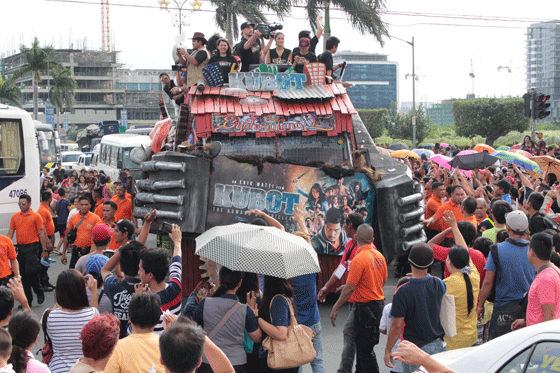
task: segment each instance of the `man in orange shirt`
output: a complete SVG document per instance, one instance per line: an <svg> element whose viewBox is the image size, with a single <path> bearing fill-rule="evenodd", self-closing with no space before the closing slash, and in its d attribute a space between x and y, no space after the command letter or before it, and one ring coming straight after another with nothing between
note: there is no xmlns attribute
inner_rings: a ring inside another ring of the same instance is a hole
<svg viewBox="0 0 560 373"><path fill-rule="evenodd" d="M14 247L12 240L7 237L3 235L0 235L0 286L5 286L8 282L11 277L19 277L19 266L17 260L17 254Z"/></svg>
<svg viewBox="0 0 560 373"><path fill-rule="evenodd" d="M477 224L479 224L483 221L488 218L487 212L488 208L488 206L485 201L484 198L477 198L477 207L475 211L475 215L477 222Z"/></svg>
<svg viewBox="0 0 560 373"><path fill-rule="evenodd" d="M95 205L94 213L101 219L103 218L103 206L104 200L102 192L102 188L95 188L92 194L93 198L93 202Z"/></svg>
<svg viewBox="0 0 560 373"><path fill-rule="evenodd" d="M477 201L474 197L470 196L469 196L463 200L461 205L461 209L463 216L463 221L466 221L472 223L476 230L478 223L475 213L477 208Z"/></svg>
<svg viewBox="0 0 560 373"><path fill-rule="evenodd" d="M122 219L132 220L132 202L130 198L126 194L126 189L123 183L119 181L114 181L115 194L111 200L117 204L117 211L115 215L116 220L118 221Z"/></svg>
<svg viewBox="0 0 560 373"><path fill-rule="evenodd" d="M441 206L443 203L443 199L445 196L445 187L443 183L439 182L434 182L432 185L432 195L428 200L426 204L425 219L431 218ZM437 234L441 231L441 222L439 221L435 223L426 227L426 233L429 239L433 238Z"/></svg>
<svg viewBox="0 0 560 373"><path fill-rule="evenodd" d="M50 243L54 248L54 241L55 227L49 207L53 200L52 193L49 191L45 191L41 193L41 202L40 206L37 211L41 216L46 233ZM48 267L41 265L39 277L41 285L44 291L52 291L56 288L49 282ZM53 261L50 259L46 259L49 260Z"/></svg>
<svg viewBox="0 0 560 373"><path fill-rule="evenodd" d="M83 196L79 198L78 213L72 216L68 221L64 247L61 258L61 262L66 265L67 261L66 253L68 248L68 243L67 239L69 232L76 228L77 232L75 241L72 245L72 254L69 268L73 269L76 263L81 256L89 253L90 251L92 240L92 231L94 226L101 223L101 219L96 215L90 211L91 203L88 197Z"/></svg>
<svg viewBox="0 0 560 373"><path fill-rule="evenodd" d="M363 224L358 227L356 234L358 251L351 263L346 284L338 300L333 307L331 314L331 321L334 327L339 308L348 300L354 303L347 318L354 318L354 337L357 355L357 365L356 372L371 372L378 373L379 369L373 348L379 341L379 326L384 305L384 295L383 288L387 279L387 268L386 261L382 254L373 247L373 228L367 224Z"/></svg>
<svg viewBox="0 0 560 373"><path fill-rule="evenodd" d="M41 265L39 259L42 256L45 260L48 256L48 249L53 249L48 240L41 216L31 209L31 196L24 194L20 196L19 203L20 211L12 216L7 237L12 240L15 232L18 249L18 256L17 256L20 272L22 275L22 284L30 307L33 299L32 287L37 295L37 300L40 305L44 302L44 293L40 285L39 278L39 273ZM42 255L39 254L42 248Z"/></svg>
<svg viewBox="0 0 560 373"><path fill-rule="evenodd" d="M430 226L439 221L441 221L442 227L442 231L448 228L449 226L443 222L442 218L445 211L452 211L455 216L457 221L463 221L463 214L460 206L462 202L465 197L465 193L462 187L458 185L452 186L450 200L445 203L437 210L435 214L428 219L423 220L424 226ZM452 239L452 233L448 237Z"/></svg>

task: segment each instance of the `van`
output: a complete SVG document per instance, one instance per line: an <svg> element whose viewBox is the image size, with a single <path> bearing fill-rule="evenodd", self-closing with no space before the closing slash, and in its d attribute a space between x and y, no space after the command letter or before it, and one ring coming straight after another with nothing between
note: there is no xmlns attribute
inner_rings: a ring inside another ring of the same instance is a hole
<svg viewBox="0 0 560 373"><path fill-rule="evenodd" d="M78 161L76 166L76 170L80 173L82 169L83 169L88 172L89 172L91 168L90 166L93 153L91 152L87 152L79 156Z"/></svg>
<svg viewBox="0 0 560 373"><path fill-rule="evenodd" d="M130 170L131 176L135 179L139 178L141 173L138 164L134 163L130 160L130 153L132 149L142 146L150 146L151 142L150 136L133 134L112 134L103 136L100 145L99 153L95 167L96 171L102 171L114 181L118 180L120 171L126 169Z"/></svg>
<svg viewBox="0 0 560 373"><path fill-rule="evenodd" d="M75 151L79 151L79 145L76 143L61 143L60 146L60 152Z"/></svg>

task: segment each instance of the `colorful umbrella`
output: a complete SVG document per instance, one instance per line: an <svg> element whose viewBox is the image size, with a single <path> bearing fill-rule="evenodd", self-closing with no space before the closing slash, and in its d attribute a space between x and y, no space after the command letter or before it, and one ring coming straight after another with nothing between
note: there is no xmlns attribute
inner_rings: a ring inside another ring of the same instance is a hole
<svg viewBox="0 0 560 373"><path fill-rule="evenodd" d="M391 157L400 158L410 157L418 159L420 159L420 156L416 153L412 151L404 149L400 150L397 150L390 153Z"/></svg>
<svg viewBox="0 0 560 373"><path fill-rule="evenodd" d="M516 144L512 146L512 148L511 146L509 150L513 150L520 149L522 148L522 144Z"/></svg>
<svg viewBox="0 0 560 373"><path fill-rule="evenodd" d="M422 154L426 154L427 157L430 158L436 154L432 151L427 149L413 149L411 150L420 156L422 156Z"/></svg>
<svg viewBox="0 0 560 373"><path fill-rule="evenodd" d="M558 180L560 177L560 160L547 155L545 156L536 156L530 159L535 162L540 166L541 170L543 170L544 174L552 173L556 175Z"/></svg>
<svg viewBox="0 0 560 373"><path fill-rule="evenodd" d="M462 170L466 170L481 169L493 164L498 160L496 157L492 156L488 153L484 152L478 153L475 152L474 154L470 154L458 155L449 162L450 166L458 168Z"/></svg>
<svg viewBox="0 0 560 373"><path fill-rule="evenodd" d="M495 150L499 150L506 151L510 150L510 147L503 145L501 146L500 146Z"/></svg>
<svg viewBox="0 0 560 373"><path fill-rule="evenodd" d="M401 142L396 142L391 144L387 147L391 150L400 150L404 149L409 150L410 148L405 144Z"/></svg>
<svg viewBox="0 0 560 373"><path fill-rule="evenodd" d="M422 146L425 148L430 147L435 147L435 144L433 143L426 143Z"/></svg>
<svg viewBox="0 0 560 373"><path fill-rule="evenodd" d="M530 171L537 172L542 172L542 171L538 164L530 159L520 154L506 151L497 151L491 154L491 155L499 159L516 165L524 168Z"/></svg>
<svg viewBox="0 0 560 373"><path fill-rule="evenodd" d="M513 153L517 153L522 155L528 158L532 158L533 156L534 155L524 150L518 149L514 149L516 150L509 150L509 152Z"/></svg>
<svg viewBox="0 0 560 373"><path fill-rule="evenodd" d="M436 154L436 155L430 158L430 160L442 167L451 170L451 165L450 167L449 162L453 159L450 157L439 154Z"/></svg>
<svg viewBox="0 0 560 373"><path fill-rule="evenodd" d="M474 148L474 150L481 153L485 151L489 153L492 153L496 151L493 147L489 146L490 145L479 143L481 144L477 144Z"/></svg>

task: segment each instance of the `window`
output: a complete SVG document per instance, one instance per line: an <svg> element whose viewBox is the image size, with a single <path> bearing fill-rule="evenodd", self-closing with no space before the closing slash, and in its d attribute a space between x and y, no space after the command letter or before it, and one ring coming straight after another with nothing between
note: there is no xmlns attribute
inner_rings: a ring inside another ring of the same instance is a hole
<svg viewBox="0 0 560 373"><path fill-rule="evenodd" d="M21 122L13 120L13 121L7 120L9 121L0 121L0 175L8 175L12 176L25 174L24 165L23 143Z"/></svg>
<svg viewBox="0 0 560 373"><path fill-rule="evenodd" d="M499 371L499 373L509 373L514 372L518 373L529 372L542 372L557 371L560 366L560 343L555 341L544 341L525 349L513 358L503 367Z"/></svg>

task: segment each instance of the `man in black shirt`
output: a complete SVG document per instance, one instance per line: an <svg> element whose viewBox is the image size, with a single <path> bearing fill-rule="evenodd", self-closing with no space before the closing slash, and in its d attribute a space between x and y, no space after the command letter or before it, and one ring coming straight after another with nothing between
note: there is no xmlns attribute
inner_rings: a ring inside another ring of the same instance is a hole
<svg viewBox="0 0 560 373"><path fill-rule="evenodd" d="M345 62L339 64L333 67L333 55L337 52L340 41L337 37L331 36L326 41L326 51L321 54L318 58L318 62L324 63L326 67L326 84L332 84L334 80L333 77L333 72L345 66Z"/></svg>
<svg viewBox="0 0 560 373"><path fill-rule="evenodd" d="M310 44L309 51L313 53L315 53L316 47L320 38L321 38L323 31L323 27L321 23L322 17L322 16L319 15L316 20L316 22L317 30L316 35L311 38L311 32L306 30L302 31L298 34L298 40L305 37L310 39ZM299 52L299 47L295 47L292 52L295 56L295 53Z"/></svg>
<svg viewBox="0 0 560 373"><path fill-rule="evenodd" d="M60 184L64 179L64 175L66 172L62 167L60 162L58 162L57 165L57 170L56 168L53 172L53 176L55 177L57 184Z"/></svg>
<svg viewBox="0 0 560 373"><path fill-rule="evenodd" d="M310 43L309 38L301 38L299 44L299 52L293 53L293 57L294 61L293 66L297 73L303 73L304 65L310 63L317 62L317 58L315 54L309 51Z"/></svg>
<svg viewBox="0 0 560 373"><path fill-rule="evenodd" d="M253 30L254 24L247 22L241 23L241 29L243 36L235 49L235 54L241 58L241 72L248 72L251 64L259 64L261 59L261 44L259 38L262 34L257 30Z"/></svg>
<svg viewBox="0 0 560 373"><path fill-rule="evenodd" d="M163 84L163 91L168 95L170 99L174 101L174 105L175 113L176 117L178 117L180 105L184 102L184 92L181 92L175 95L172 94L171 89L176 86L173 80L172 81L167 73L160 74L160 78Z"/></svg>

